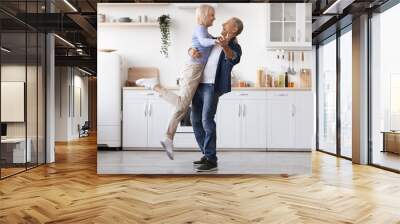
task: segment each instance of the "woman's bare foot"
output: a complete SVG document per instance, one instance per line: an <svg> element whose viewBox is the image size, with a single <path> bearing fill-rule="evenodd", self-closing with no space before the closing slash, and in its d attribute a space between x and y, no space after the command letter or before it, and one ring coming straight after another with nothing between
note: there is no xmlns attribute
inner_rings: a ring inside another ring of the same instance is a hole
<svg viewBox="0 0 400 224"><path fill-rule="evenodd" d="M153 90L157 87L159 87L159 82L157 78L142 78L144 79L140 79L136 80L136 84L139 86L143 86L147 89L149 89Z"/></svg>

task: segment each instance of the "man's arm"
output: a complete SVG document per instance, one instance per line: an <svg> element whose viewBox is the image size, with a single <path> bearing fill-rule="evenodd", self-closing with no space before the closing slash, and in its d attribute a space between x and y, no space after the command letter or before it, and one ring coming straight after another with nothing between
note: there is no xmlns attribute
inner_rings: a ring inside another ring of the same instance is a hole
<svg viewBox="0 0 400 224"><path fill-rule="evenodd" d="M232 45L232 48L230 48L233 53L235 56L231 59L229 60L228 58L227 61L229 62L233 65L235 65L239 63L241 58L242 54L241 48L239 44L236 44Z"/></svg>
<svg viewBox="0 0 400 224"><path fill-rule="evenodd" d="M238 45L234 47L236 49L231 49L233 48L229 47L229 42L230 40L228 36L224 37L219 37L218 39L218 43L222 48L224 52L225 56L225 60L228 60L231 64L235 65L235 64L239 63L241 55L241 50L239 45Z"/></svg>
<svg viewBox="0 0 400 224"><path fill-rule="evenodd" d="M224 52L227 59L232 60L236 58L237 57L234 51L228 46L223 46L222 48Z"/></svg>

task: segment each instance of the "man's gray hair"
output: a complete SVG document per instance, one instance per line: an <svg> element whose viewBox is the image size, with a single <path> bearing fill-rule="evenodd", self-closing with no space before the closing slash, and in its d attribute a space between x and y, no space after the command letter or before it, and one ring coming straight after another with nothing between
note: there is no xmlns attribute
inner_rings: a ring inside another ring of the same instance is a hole
<svg viewBox="0 0 400 224"><path fill-rule="evenodd" d="M232 20L234 21L237 28L236 36L237 35L238 35L242 32L243 28L243 23L239 18L235 17L233 17Z"/></svg>

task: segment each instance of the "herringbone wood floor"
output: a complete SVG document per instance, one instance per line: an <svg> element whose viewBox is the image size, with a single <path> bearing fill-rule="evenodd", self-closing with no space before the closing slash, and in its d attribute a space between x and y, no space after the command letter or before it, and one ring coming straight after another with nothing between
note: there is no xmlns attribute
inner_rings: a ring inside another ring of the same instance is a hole
<svg viewBox="0 0 400 224"><path fill-rule="evenodd" d="M96 139L92 137L67 144L57 144L56 163L40 167L10 178L0 181L0 223L158 223L221 223L340 223L400 223L400 175L368 166L353 165L348 161L317 152L313 153L313 175L279 176L274 175L256 176L134 176L125 175L101 176L96 175Z"/></svg>

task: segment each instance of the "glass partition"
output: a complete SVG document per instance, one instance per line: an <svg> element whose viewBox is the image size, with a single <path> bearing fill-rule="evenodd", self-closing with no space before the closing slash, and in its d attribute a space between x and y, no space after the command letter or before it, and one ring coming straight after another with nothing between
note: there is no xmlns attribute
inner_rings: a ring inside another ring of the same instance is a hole
<svg viewBox="0 0 400 224"><path fill-rule="evenodd" d="M318 113L319 119L318 126L318 149L322 150L327 152L336 154L336 129L336 91L336 76L336 38L331 38L333 39L325 43L320 45L318 49Z"/></svg>
<svg viewBox="0 0 400 224"><path fill-rule="evenodd" d="M1 103L0 107L1 115L1 129L2 137L0 147L0 178L4 178L36 166L45 163L45 70L45 64L46 56L45 47L46 43L45 34L29 26L7 14L0 12L0 39L1 55L0 59ZM20 1L18 4L18 13L42 13L43 9L44 1ZM10 3L1 2L0 6L15 6Z"/></svg>
<svg viewBox="0 0 400 224"><path fill-rule="evenodd" d="M342 156L350 158L352 157L352 37L351 26L350 29L345 33L341 35L340 40L340 123L340 134L341 144L340 151Z"/></svg>
<svg viewBox="0 0 400 224"><path fill-rule="evenodd" d="M399 31L395 28L400 20L400 6L399 4L379 14L374 15L371 20L372 38L372 53L371 92L370 105L371 103L370 119L371 123L370 128L372 144L371 159L372 164L395 170L400 171L400 77L400 72L398 52L400 52L400 45L398 44L399 36Z"/></svg>
<svg viewBox="0 0 400 224"><path fill-rule="evenodd" d="M31 155L29 150L29 145L26 140L27 127L26 122L26 81L27 69L26 62L27 58L26 45L26 32L1 33L1 44L2 48L1 65L1 119L2 129L1 150L2 168L1 172L2 178L26 170L26 162L30 162Z"/></svg>

